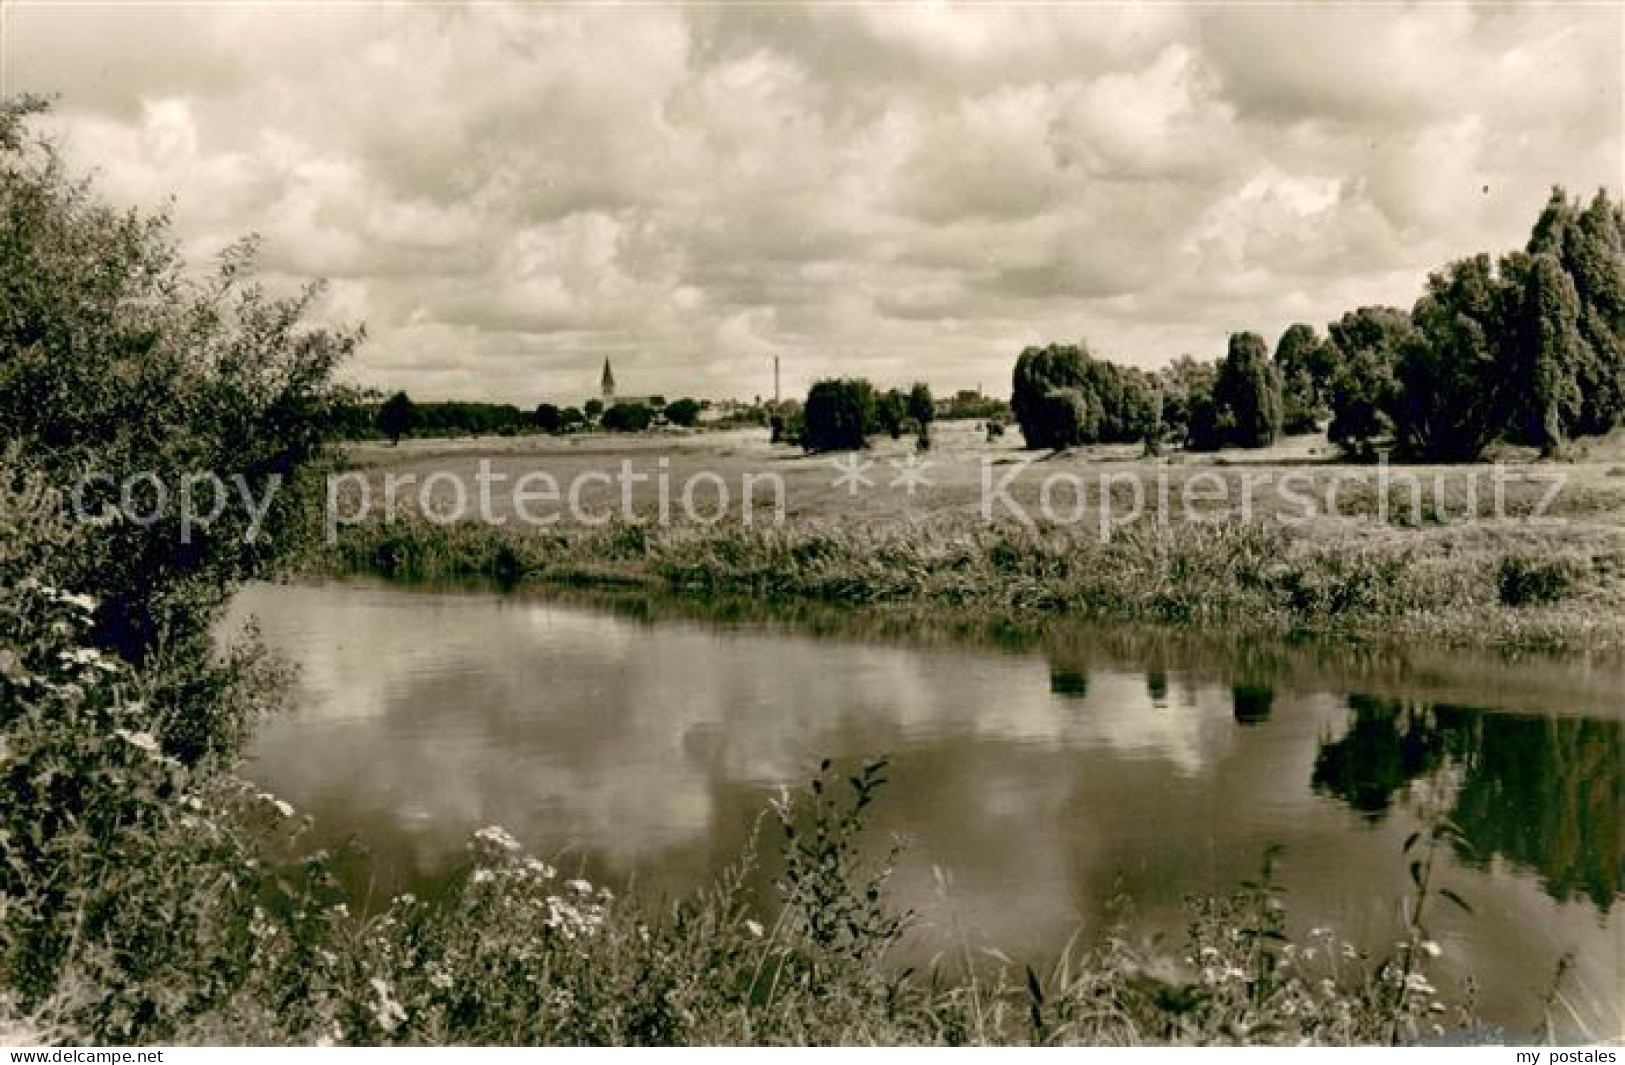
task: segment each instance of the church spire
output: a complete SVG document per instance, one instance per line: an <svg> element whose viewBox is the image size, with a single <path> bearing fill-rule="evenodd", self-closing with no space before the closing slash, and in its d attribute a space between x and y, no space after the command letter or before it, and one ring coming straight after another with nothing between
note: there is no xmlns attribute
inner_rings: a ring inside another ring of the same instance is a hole
<svg viewBox="0 0 1625 1065"><path fill-rule="evenodd" d="M602 374L601 383L602 397L606 405L615 397L615 380L609 359L606 358Z"/></svg>

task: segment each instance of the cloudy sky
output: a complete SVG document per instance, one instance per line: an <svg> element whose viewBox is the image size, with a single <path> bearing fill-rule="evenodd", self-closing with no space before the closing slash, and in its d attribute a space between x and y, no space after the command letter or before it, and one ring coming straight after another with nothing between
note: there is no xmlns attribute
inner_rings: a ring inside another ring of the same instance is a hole
<svg viewBox="0 0 1625 1065"><path fill-rule="evenodd" d="M1411 303L1427 270L1457 255L1520 244L1551 185L1619 188L1625 168L1625 7L1458 6L913 6L169 5L59 5L0 0L0 89L60 93L56 122L76 163L97 169L108 198L153 206L172 198L180 239L201 257L248 230L262 234L271 275L331 279L324 316L366 323L371 338L350 373L360 381L421 396L576 401L593 392L602 358L612 356L624 391L747 396L771 391L771 356L783 356L787 392L825 373L861 373L887 385L923 377L939 388L1007 389L1012 358L1024 344L1086 337L1098 353L1150 367L1184 352L1213 357L1236 328L1276 335L1294 319L1323 323L1362 302Z"/></svg>

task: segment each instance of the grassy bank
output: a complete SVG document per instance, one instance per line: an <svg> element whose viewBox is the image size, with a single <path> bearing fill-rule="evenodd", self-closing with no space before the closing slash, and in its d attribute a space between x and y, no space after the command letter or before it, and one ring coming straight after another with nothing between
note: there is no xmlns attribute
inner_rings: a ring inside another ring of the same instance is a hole
<svg viewBox="0 0 1625 1065"><path fill-rule="evenodd" d="M1188 627L1226 626L1273 634L1308 633L1371 640L1423 638L1452 644L1537 649L1615 651L1625 647L1625 546L1605 531L1552 533L1517 525L1405 530L1298 531L1270 523L1135 525L1104 541L1091 533L942 515L926 520L871 522L801 521L778 526L659 527L622 523L591 529L522 530L478 523L439 524L416 518L346 527L324 563L337 570L418 579L476 576L511 582L632 583L683 594L742 595L776 601L833 603L902 614L1032 624L1059 617L1141 622Z"/></svg>

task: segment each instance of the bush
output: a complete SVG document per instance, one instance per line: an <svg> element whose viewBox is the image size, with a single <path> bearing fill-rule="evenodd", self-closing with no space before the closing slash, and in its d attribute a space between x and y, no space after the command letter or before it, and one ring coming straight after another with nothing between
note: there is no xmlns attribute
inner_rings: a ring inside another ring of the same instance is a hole
<svg viewBox="0 0 1625 1065"><path fill-rule="evenodd" d="M15 455L62 492L90 474L81 502L91 515L118 506L121 483L135 475L213 475L269 505L256 533L248 507L228 504L210 524L184 531L175 505L149 524L113 519L71 555L58 558L49 582L58 587L96 589L99 601L89 641L171 679L149 702L154 715L215 717L209 706L226 683L209 662L210 626L234 582L269 573L311 539L327 453L332 373L359 337L300 325L320 289L313 286L290 298L274 298L252 280L254 244L246 241L224 251L212 273L200 279L182 264L165 217L119 212L97 200L87 184L66 175L54 145L30 137L26 121L42 104L0 100L0 436L17 444ZM195 730L182 754L193 758L214 747Z"/></svg>
<svg viewBox="0 0 1625 1065"><path fill-rule="evenodd" d="M698 424L701 407L698 402L689 398L681 398L669 404L664 409L664 415L671 424L681 427L689 428Z"/></svg>
<svg viewBox="0 0 1625 1065"><path fill-rule="evenodd" d="M1079 446L1096 438L1100 414L1087 394L1076 388L1063 388L1046 393L1033 415L1036 434L1057 449ZM1033 436L1028 435L1028 442L1031 447Z"/></svg>
<svg viewBox="0 0 1625 1065"><path fill-rule="evenodd" d="M1495 577L1499 600L1504 605L1515 607L1553 603L1566 597L1575 583L1577 566L1572 560L1561 558L1536 558L1514 555L1501 558L1496 565Z"/></svg>
<svg viewBox="0 0 1625 1065"><path fill-rule="evenodd" d="M601 427L607 431L632 433L646 431L652 423L655 412L647 405L618 403L603 411L600 421Z"/></svg>
<svg viewBox="0 0 1625 1065"><path fill-rule="evenodd" d="M1227 443L1237 447L1252 448L1269 446L1280 436L1282 424L1281 383L1262 338L1252 332L1231 335L1226 358L1220 363L1214 385L1213 396L1215 433Z"/></svg>
<svg viewBox="0 0 1625 1065"><path fill-rule="evenodd" d="M821 452L863 449L866 445L868 434L877 428L876 400L872 384L862 379L831 379L817 382L810 389L804 406L801 443L808 452Z"/></svg>
<svg viewBox="0 0 1625 1065"><path fill-rule="evenodd" d="M1161 432L1157 382L1149 373L1092 358L1085 344L1027 348L1019 355L1013 375L1012 409L1029 448L1059 449L1097 442L1126 442L1147 439ZM1085 415L1076 419L1055 406L1053 393L1073 391L1082 396Z"/></svg>
<svg viewBox="0 0 1625 1065"><path fill-rule="evenodd" d="M419 419L417 407L404 391L397 391L378 408L376 419L378 431L390 441L392 445L397 445L402 437L411 435L417 426Z"/></svg>

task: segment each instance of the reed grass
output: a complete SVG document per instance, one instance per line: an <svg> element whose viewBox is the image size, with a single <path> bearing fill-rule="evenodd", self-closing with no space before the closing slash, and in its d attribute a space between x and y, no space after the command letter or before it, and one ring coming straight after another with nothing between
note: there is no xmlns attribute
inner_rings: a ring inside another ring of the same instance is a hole
<svg viewBox="0 0 1625 1065"><path fill-rule="evenodd" d="M935 517L929 521L861 523L809 521L773 526L656 526L621 523L590 529L522 530L477 523L438 524L417 518L350 526L318 564L329 572L374 574L410 579L481 577L504 582L631 584L679 594L746 596L783 603L808 601L965 620L1031 622L1059 616L1192 627L1225 626L1276 634L1322 634L1379 641L1422 637L1443 643L1548 650L1625 650L1625 545L1607 536L1551 538L1531 529L1478 527L1427 534L1385 532L1303 533L1265 522L1132 527L1105 541L1073 530Z"/></svg>

